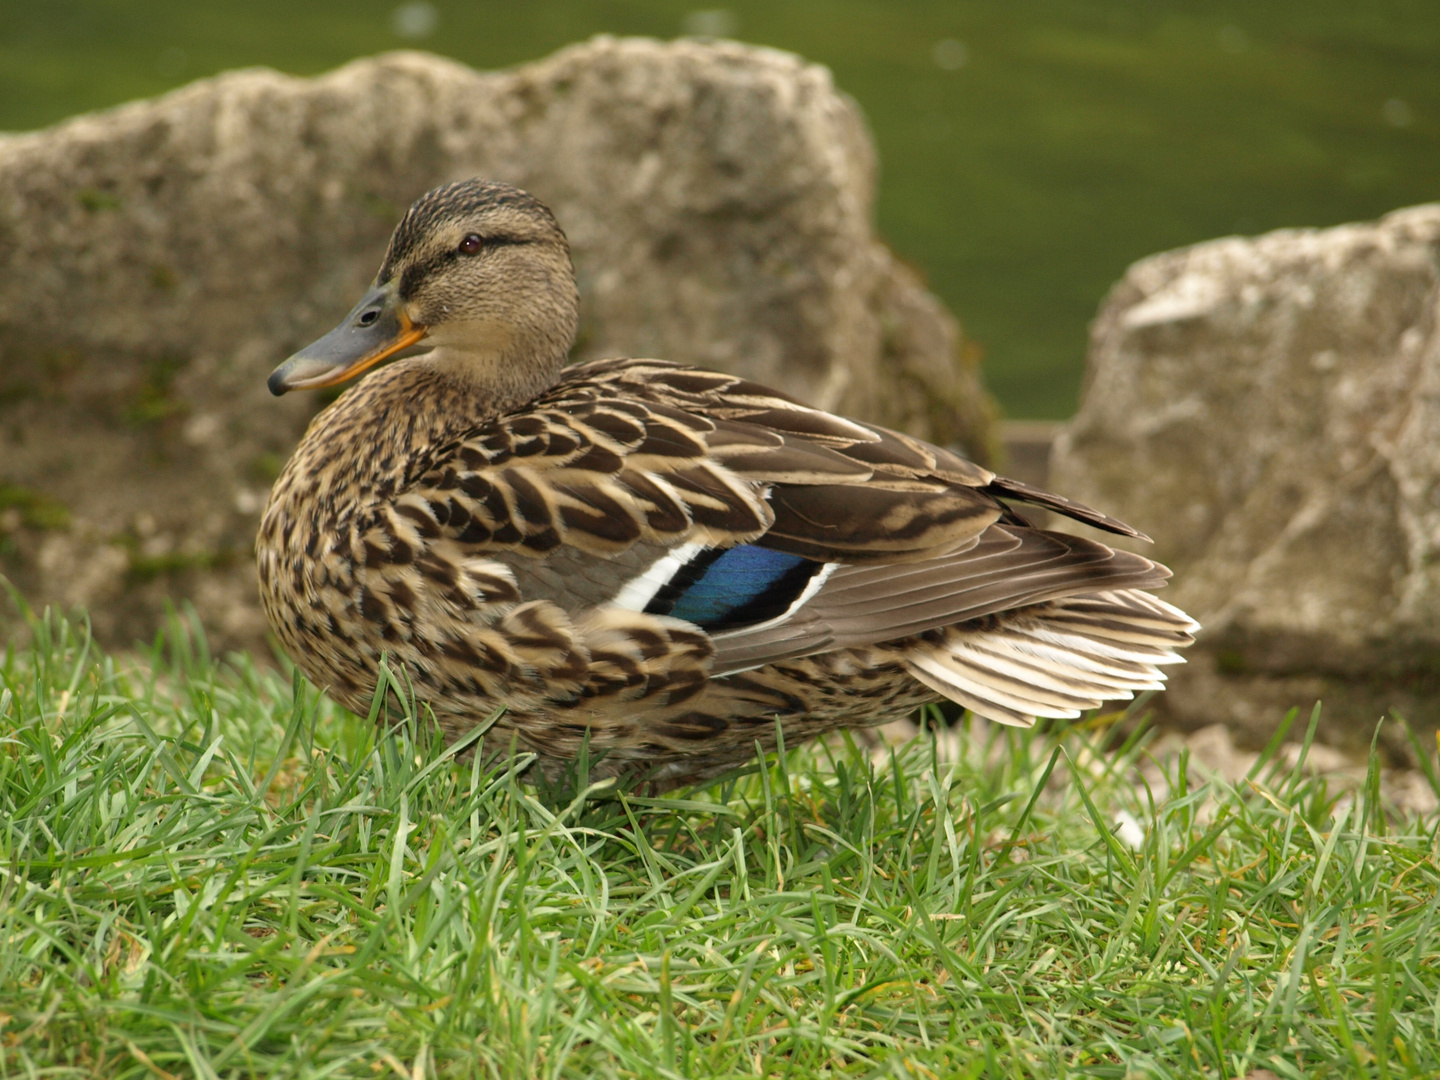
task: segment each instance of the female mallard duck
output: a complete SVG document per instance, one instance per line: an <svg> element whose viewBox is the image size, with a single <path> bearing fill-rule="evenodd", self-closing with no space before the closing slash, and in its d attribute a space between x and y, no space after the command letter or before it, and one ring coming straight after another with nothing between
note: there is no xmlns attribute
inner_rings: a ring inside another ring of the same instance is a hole
<svg viewBox="0 0 1440 1080"><path fill-rule="evenodd" d="M422 341L431 349L373 374L317 416L274 487L256 543L263 606L286 651L314 683L357 712L367 710L383 655L402 666L451 738L505 707L495 731L557 765L588 743L602 773L643 770L664 785L714 776L774 742L777 719L790 743L836 727L882 724L941 696L1004 724L1067 716L1163 683L1160 665L1176 662L1196 623L1149 593L1170 575L1162 565L1087 539L1033 528L1007 504L1026 502L1125 537L1141 534L1104 514L1020 484L911 437L819 411L738 377L654 360L615 359L563 367L577 330L578 300L567 240L550 211L526 192L475 179L438 188L414 203L395 231L374 286L338 327L282 364L268 379L272 393L333 386Z"/></svg>

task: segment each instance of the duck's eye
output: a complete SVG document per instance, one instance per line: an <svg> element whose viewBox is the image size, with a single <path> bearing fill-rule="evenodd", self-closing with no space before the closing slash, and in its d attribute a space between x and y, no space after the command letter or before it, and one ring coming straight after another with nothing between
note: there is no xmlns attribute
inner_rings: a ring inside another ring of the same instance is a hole
<svg viewBox="0 0 1440 1080"><path fill-rule="evenodd" d="M479 253L483 245L482 237L473 233L466 236L458 245L458 252L464 255L471 256Z"/></svg>

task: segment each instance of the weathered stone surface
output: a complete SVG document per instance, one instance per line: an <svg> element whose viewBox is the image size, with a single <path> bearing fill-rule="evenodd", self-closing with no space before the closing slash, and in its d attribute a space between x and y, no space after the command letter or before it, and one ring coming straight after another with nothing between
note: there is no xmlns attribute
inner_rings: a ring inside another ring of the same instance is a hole
<svg viewBox="0 0 1440 1080"><path fill-rule="evenodd" d="M1220 240L1146 259L1131 268L1104 305L1093 328L1088 378L1079 415L1057 440L1051 476L1056 488L1120 516L1155 536L1155 553L1177 571L1169 597L1205 623L1205 634L1159 704L1165 715L1193 727L1220 720L1249 730L1253 739L1273 728L1288 707L1324 702L1324 734L1339 745L1368 742L1381 715L1391 710L1432 727L1440 722L1440 228L1440 204L1397 211L1378 223Z"/></svg>
<svg viewBox="0 0 1440 1080"><path fill-rule="evenodd" d="M409 201L438 182L482 174L528 187L553 207L572 239L585 307L577 357L648 355L736 370L812 401L980 452L988 449L988 398L957 358L957 325L873 236L874 153L857 108L833 88L828 72L787 54L729 44L598 39L529 66L490 74L413 52L357 62L314 81L259 70L224 74L158 99L80 118L44 132L0 138L0 501L0 567L32 601L89 606L101 637L122 644L151 631L165 594L190 597L221 643L257 645L263 632L249 563L254 529L270 480L318 402L308 395L271 400L262 382L274 363L336 322L374 273L390 230Z"/></svg>

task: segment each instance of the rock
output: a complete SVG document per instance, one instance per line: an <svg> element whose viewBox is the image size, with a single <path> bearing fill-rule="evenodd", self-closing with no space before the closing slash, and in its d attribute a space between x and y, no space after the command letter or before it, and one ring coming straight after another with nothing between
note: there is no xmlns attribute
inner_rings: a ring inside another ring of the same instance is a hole
<svg viewBox="0 0 1440 1080"><path fill-rule="evenodd" d="M776 385L813 402L988 455L990 405L974 371L959 362L957 325L873 234L874 152L857 107L834 89L828 71L787 54L732 44L598 39L523 68L484 74L433 56L405 52L357 62L313 81L260 70L229 73L164 96L0 141L0 567L32 602L88 605L100 638L120 645L152 634L166 594L189 597L220 644L258 646L264 639L249 555L258 516L275 473L319 402L312 394L270 399L263 378L279 360L335 323L369 282L400 212L420 193L443 181L482 174L526 187L552 205L572 239L585 306L577 358L642 354L725 368Z"/></svg>
<svg viewBox="0 0 1440 1080"><path fill-rule="evenodd" d="M1440 726L1440 437L1440 204L1397 211L1377 223L1219 240L1148 258L1132 267L1104 304L1093 327L1087 379L1079 414L1057 440L1051 467L1055 489L1105 509L1155 536L1154 553L1177 572L1167 597L1203 621L1203 637L1158 703L1162 716L1193 728L1220 721L1242 729L1251 745L1270 733L1288 708L1323 701L1321 738L1350 749L1368 743L1381 716L1393 712L1428 727ZM1408 739L1391 723L1381 740L1401 757L1409 753Z"/></svg>

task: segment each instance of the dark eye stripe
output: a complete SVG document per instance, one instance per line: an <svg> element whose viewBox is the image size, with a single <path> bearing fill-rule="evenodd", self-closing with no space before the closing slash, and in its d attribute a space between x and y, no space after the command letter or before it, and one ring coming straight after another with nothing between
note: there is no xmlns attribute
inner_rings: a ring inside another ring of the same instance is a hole
<svg viewBox="0 0 1440 1080"><path fill-rule="evenodd" d="M532 240L502 235L482 237L483 244L487 248L505 246L529 244Z"/></svg>
<svg viewBox="0 0 1440 1080"><path fill-rule="evenodd" d="M401 296L408 299L423 280L452 262L463 257L458 247L451 247L446 251L410 265L403 271L399 292ZM485 249L506 246L531 244L533 240L501 235L486 237L481 237L482 242L481 255Z"/></svg>

